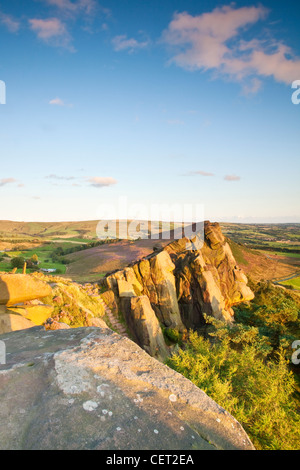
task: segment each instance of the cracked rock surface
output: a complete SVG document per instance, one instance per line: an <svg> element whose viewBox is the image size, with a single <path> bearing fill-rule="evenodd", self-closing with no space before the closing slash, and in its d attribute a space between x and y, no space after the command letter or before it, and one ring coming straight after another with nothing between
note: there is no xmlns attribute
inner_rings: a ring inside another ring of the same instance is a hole
<svg viewBox="0 0 300 470"><path fill-rule="evenodd" d="M46 332L42 326L29 329L10 333L0 336L6 347L6 365L0 365L0 449L81 449L114 450L177 450L253 449L253 445L239 423L227 412L187 379L150 356L132 341L115 333L107 328L79 328Z"/></svg>

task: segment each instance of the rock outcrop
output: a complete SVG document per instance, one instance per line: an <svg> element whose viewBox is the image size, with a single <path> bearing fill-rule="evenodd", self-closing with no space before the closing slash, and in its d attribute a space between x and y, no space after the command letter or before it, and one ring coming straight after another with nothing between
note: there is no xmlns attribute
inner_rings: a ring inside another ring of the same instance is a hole
<svg viewBox="0 0 300 470"><path fill-rule="evenodd" d="M32 276L24 274L0 274L0 334L32 327L36 325L42 325L51 315L53 311L53 307L48 305L44 305L39 299L46 297L52 293L50 285Z"/></svg>
<svg viewBox="0 0 300 470"><path fill-rule="evenodd" d="M109 450L165 450L235 449L250 450L254 447L240 424L228 413L188 380L176 372L151 357L130 340L104 328L80 328L46 332L42 326L0 336L6 347L6 364L0 366L0 450L17 450L21 449L40 450L81 450L86 449ZM136 299L135 303L144 302Z"/></svg>
<svg viewBox="0 0 300 470"><path fill-rule="evenodd" d="M210 315L219 320L231 323L234 319L233 305L253 299L254 294L247 285L247 278L237 264L231 251L230 247L222 233L218 223L204 222L204 240L199 236L195 236L191 239L185 238L172 242L160 250L156 250L149 256L132 264L123 270L108 274L102 283L106 290L106 296L114 307L117 305L127 324L129 331L136 342L153 356L165 355L165 351L161 346L161 327L175 329L181 333L190 328L197 328L205 323L205 315ZM155 336L150 342L149 331L155 332Z"/></svg>
<svg viewBox="0 0 300 470"><path fill-rule="evenodd" d="M0 304L10 306L14 305L14 304L30 300L42 298L47 296L51 294L51 287L46 283L34 277L28 275L20 274L0 274Z"/></svg>

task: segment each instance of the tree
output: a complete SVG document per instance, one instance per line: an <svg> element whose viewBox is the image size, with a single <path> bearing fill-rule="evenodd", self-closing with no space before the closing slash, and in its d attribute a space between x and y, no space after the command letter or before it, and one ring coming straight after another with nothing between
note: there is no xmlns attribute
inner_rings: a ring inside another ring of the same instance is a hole
<svg viewBox="0 0 300 470"><path fill-rule="evenodd" d="M16 257L11 259L11 267L14 268L18 268L22 269L25 263L25 259L22 257Z"/></svg>
<svg viewBox="0 0 300 470"><path fill-rule="evenodd" d="M33 264L37 265L39 260L37 254L33 254L31 258L30 259Z"/></svg>

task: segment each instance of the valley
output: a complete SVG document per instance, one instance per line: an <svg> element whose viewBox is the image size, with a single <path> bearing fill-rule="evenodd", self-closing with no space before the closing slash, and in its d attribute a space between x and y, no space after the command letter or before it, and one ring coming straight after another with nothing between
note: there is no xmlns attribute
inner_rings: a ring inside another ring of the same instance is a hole
<svg viewBox="0 0 300 470"><path fill-rule="evenodd" d="M38 258L38 265L31 267L30 270L51 270L55 269L55 273L72 279L79 282L91 282L99 280L109 272L123 268L132 262L150 254L155 246L165 246L171 239L155 240L143 238L132 240L121 240L115 239L99 240L96 236L97 221L41 223L28 223L0 221L0 271L7 272L11 271L11 260L16 257L21 257L28 261L35 253ZM300 224L238 224L220 223L222 230L229 241L230 246L238 263L247 274L255 280L265 279L278 282L300 273ZM283 281L284 285L294 286L295 290L299 288L299 280L295 279L291 282L287 280ZM141 230L144 237L146 228L148 223L144 221Z"/></svg>

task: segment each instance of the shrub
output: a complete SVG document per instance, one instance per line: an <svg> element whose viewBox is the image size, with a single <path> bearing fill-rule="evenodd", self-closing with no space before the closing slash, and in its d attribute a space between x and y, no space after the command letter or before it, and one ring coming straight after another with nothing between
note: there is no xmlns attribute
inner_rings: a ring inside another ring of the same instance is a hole
<svg viewBox="0 0 300 470"><path fill-rule="evenodd" d="M11 259L11 267L14 268L18 268L22 269L25 263L25 259L24 258L19 256L20 257L15 257Z"/></svg>
<svg viewBox="0 0 300 470"><path fill-rule="evenodd" d="M163 328L163 333L166 340L172 343L176 343L176 344L180 343L182 339L182 335L177 329L173 328Z"/></svg>
<svg viewBox="0 0 300 470"><path fill-rule="evenodd" d="M185 349L181 349L167 361L167 364L188 378L228 411L242 424L257 449L297 449L300 445L300 421L297 409L297 404L293 395L295 388L295 380L281 351L278 351L276 361L267 360L268 350L267 340L261 338L257 329L239 327L239 334L236 338L232 331L224 326L220 328L216 327L214 341L206 339L191 331Z"/></svg>

